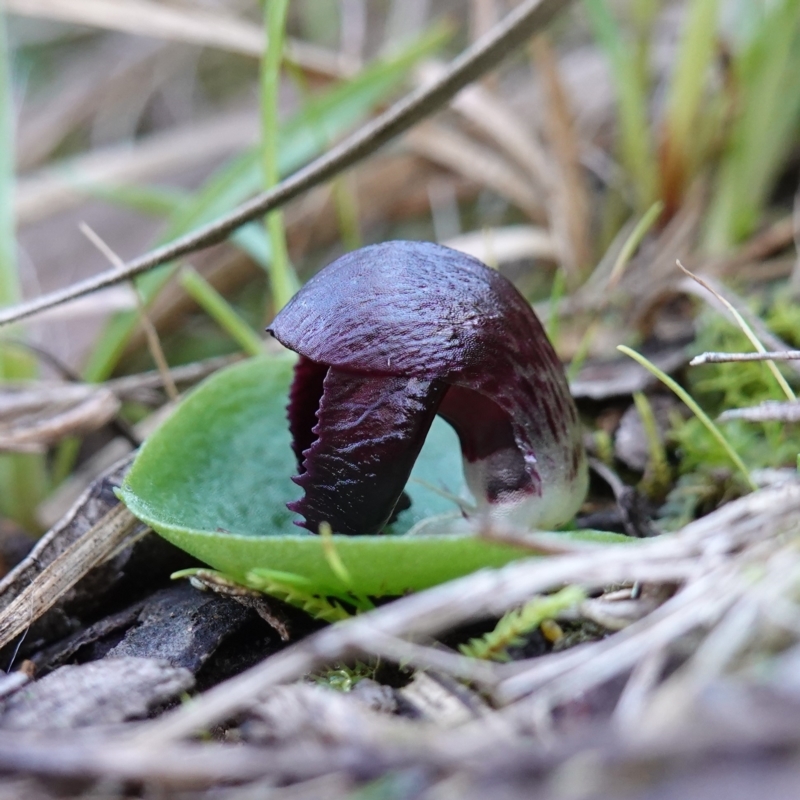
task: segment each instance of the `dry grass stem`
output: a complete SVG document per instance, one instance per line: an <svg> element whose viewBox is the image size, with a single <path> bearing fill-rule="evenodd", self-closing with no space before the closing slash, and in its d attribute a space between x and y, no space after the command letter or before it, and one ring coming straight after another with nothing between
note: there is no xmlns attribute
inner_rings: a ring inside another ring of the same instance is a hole
<svg viewBox="0 0 800 800"><path fill-rule="evenodd" d="M536 222L544 219L541 199L526 180L510 165L493 151L470 138L438 122L429 121L420 124L405 136L404 142L412 151L481 185L492 190L518 207Z"/></svg>
<svg viewBox="0 0 800 800"><path fill-rule="evenodd" d="M629 730L639 722L647 701L658 682L664 670L667 660L667 648L653 650L635 665L614 709L613 719L618 730Z"/></svg>
<svg viewBox="0 0 800 800"><path fill-rule="evenodd" d="M550 188L552 176L547 153L528 124L522 121L503 99L480 84L473 84L462 90L452 101L451 108L496 145L503 153L525 171L542 203ZM446 68L440 64L428 64L421 71L424 80L431 80L440 76Z"/></svg>
<svg viewBox="0 0 800 800"><path fill-rule="evenodd" d="M16 408L9 410L5 386L0 395L0 451L19 452L44 452L47 447L69 436L86 434L102 427L117 416L121 403L114 393L106 389L79 386L73 387L58 385L62 388L75 388L75 392L67 392L67 397L60 391L24 391L11 393Z"/></svg>
<svg viewBox="0 0 800 800"><path fill-rule="evenodd" d="M133 48L131 53L89 51L66 66L56 78L57 82L52 92L40 100L32 101L21 109L16 146L16 166L19 173L26 173L47 160L70 133L91 122L94 115L99 113L111 98L123 97L140 86L143 81L152 81L156 72L165 79L176 76L178 66L185 66L186 58L166 53L167 48L162 41L149 46Z"/></svg>
<svg viewBox="0 0 800 800"><path fill-rule="evenodd" d="M258 135L256 115L250 112L237 112L155 133L138 142L134 149L127 144L117 145L76 156L61 163L57 162L23 178L17 186L15 201L16 216L20 225L30 224L77 205L96 187L153 180L207 163L211 160L255 144Z"/></svg>
<svg viewBox="0 0 800 800"><path fill-rule="evenodd" d="M179 393L170 372L169 365L165 356L158 333L150 318L140 293L132 281L131 287L135 296L139 322L144 331L149 351L162 379L163 385L169 399L174 402L178 400ZM124 269L124 262L96 232L83 221L79 226L81 231L107 259L111 264L119 269Z"/></svg>
<svg viewBox="0 0 800 800"><path fill-rule="evenodd" d="M553 49L546 34L536 38L533 43L533 55L542 78L546 105L544 120L547 139L554 163L550 171L558 173L550 178L550 191L551 225L560 244L561 262L575 286L579 281L583 272L591 263L591 254L589 244L589 198L583 175L581 160L581 147L574 120Z"/></svg>
<svg viewBox="0 0 800 800"><path fill-rule="evenodd" d="M239 354L227 356L216 356L189 364L170 368L170 379L175 384L193 384L205 378L223 368L237 362L243 357ZM162 371L157 370L113 379L101 385L117 394L121 398L126 398L144 390L164 388L164 377Z"/></svg>
<svg viewBox="0 0 800 800"><path fill-rule="evenodd" d="M133 34L224 49L259 58L263 52L265 40L264 34L260 26L228 13L206 9L174 6L149 0L6 0L6 9L11 13L115 30ZM294 64L309 71L335 77L350 75L357 70L358 64L347 57L306 42L291 40L287 42L286 57Z"/></svg>
<svg viewBox="0 0 800 800"><path fill-rule="evenodd" d="M552 236L543 228L536 226L515 225L498 228L490 228L465 234L446 240L445 245L490 264L501 264L524 259L535 260L555 261L557 253Z"/></svg>
<svg viewBox="0 0 800 800"><path fill-rule="evenodd" d="M114 418L123 400L131 400L157 405L163 402L163 396L152 392L165 387L165 375L161 370L114 379L103 384L87 384L52 381L34 381L25 383L5 384L0 392L0 449L16 450L14 443L44 445L51 444L66 436L98 429ZM174 387L177 383L192 384L235 362L239 358L224 356L209 359L169 370L169 381Z"/></svg>
<svg viewBox="0 0 800 800"><path fill-rule="evenodd" d="M141 524L124 506L118 505L110 511L94 526L42 571L31 584L0 612L0 647L5 646L50 608L71 588L92 569L114 554L125 541L129 540Z"/></svg>
<svg viewBox="0 0 800 800"><path fill-rule="evenodd" d="M786 351L791 350L786 343L768 329L764 322L749 310L745 301L728 288L724 288L714 279L706 275L703 280L706 286L702 288L694 279L686 277L678 283L678 289L699 297L721 311L726 310L726 306L716 298L724 294L729 304L742 318L765 347L765 351ZM800 373L800 365L790 358L785 364L793 370Z"/></svg>

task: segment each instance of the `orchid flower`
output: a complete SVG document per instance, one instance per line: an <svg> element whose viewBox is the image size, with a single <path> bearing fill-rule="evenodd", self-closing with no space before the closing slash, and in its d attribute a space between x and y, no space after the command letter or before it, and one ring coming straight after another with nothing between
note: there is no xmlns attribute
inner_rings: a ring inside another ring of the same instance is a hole
<svg viewBox="0 0 800 800"><path fill-rule="evenodd" d="M531 306L505 277L474 258L440 245L422 242L397 241L366 247L342 256L311 279L277 316L267 331L299 356L290 392L288 417L299 473L294 479L305 495L288 506L305 518L299 524L315 532L324 521L340 534L375 534L392 518L435 415L440 415L458 433L466 480L480 513L528 527L549 528L569 521L583 501L587 486L587 470L578 415L560 362Z"/></svg>

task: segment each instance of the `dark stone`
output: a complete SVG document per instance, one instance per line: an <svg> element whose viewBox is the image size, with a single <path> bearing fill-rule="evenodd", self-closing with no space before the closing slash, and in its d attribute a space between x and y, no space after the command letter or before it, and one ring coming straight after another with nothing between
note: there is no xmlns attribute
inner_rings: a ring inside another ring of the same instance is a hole
<svg viewBox="0 0 800 800"><path fill-rule="evenodd" d="M158 592L146 601L134 626L130 628L120 642L108 652L107 658L130 656L164 659L174 666L185 667L195 674L223 641L237 631L254 613L233 600L210 592L201 592L186 582Z"/></svg>

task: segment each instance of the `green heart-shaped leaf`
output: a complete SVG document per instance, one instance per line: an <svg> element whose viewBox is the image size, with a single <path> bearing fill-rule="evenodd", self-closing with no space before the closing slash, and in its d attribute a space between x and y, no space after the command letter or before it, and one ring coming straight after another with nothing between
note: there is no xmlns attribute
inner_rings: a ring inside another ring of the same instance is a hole
<svg viewBox="0 0 800 800"><path fill-rule="evenodd" d="M285 357L252 359L219 372L196 389L142 447L119 494L133 513L174 544L241 583L259 585L258 571L290 573L329 594L392 595L425 588L485 567L497 567L530 553L479 539L464 533L405 533L413 526L433 516L454 513L451 529L459 527L458 506L453 498L464 494L460 452L456 435L443 421L436 419L407 487L413 503L382 536L316 536L296 527L285 504L298 497L300 489L289 479L296 471L286 420L285 410L294 359ZM615 534L584 532L568 535L596 541L626 541ZM339 560L345 570L334 568Z"/></svg>

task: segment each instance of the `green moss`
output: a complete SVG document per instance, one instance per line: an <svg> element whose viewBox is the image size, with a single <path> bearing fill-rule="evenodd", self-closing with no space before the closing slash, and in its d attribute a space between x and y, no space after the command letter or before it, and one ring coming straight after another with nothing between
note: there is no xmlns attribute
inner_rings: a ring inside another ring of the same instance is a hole
<svg viewBox="0 0 800 800"><path fill-rule="evenodd" d="M314 683L345 693L350 692L359 681L366 679L375 679L380 663L378 659L374 659L367 663L359 661L351 665L335 665L321 673L311 676Z"/></svg>
<svg viewBox="0 0 800 800"><path fill-rule="evenodd" d="M739 362L720 364L711 364L689 369L686 382L689 392L713 418L726 410L757 405L765 401L784 400L783 396L764 362ZM769 467L791 466L795 464L800 440L798 427L781 423L753 423L736 420L723 424L722 431L736 451L740 453L750 469ZM701 469L728 468L729 462L723 449L695 418L686 420L675 415L670 435L672 443L677 447L680 474L686 474ZM694 349L698 354L705 351L750 352L752 347L742 332L725 319L711 313L701 315ZM800 310L785 303L776 303L767 315L767 322L773 329L800 330ZM797 386L797 376L784 367L779 367L792 385Z"/></svg>
<svg viewBox="0 0 800 800"><path fill-rule="evenodd" d="M747 492L748 488L742 479L732 471L727 452L695 417L687 419L675 412L668 439L677 458L678 481L660 511L664 528L675 528ZM689 369L685 382L689 392L712 418L729 409L758 405L763 402L785 399L764 362L739 362L707 365ZM795 467L800 449L800 426L777 422L761 423L733 420L720 425L723 434L751 471L762 468ZM715 313L708 312L700 316L694 351L750 352L753 348L741 331ZM800 330L800 309L779 298L764 315L769 328L794 344ZM784 366L778 367L796 389L799 377Z"/></svg>

